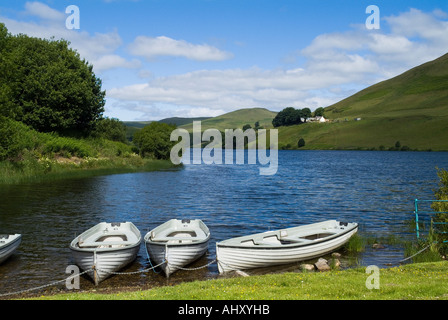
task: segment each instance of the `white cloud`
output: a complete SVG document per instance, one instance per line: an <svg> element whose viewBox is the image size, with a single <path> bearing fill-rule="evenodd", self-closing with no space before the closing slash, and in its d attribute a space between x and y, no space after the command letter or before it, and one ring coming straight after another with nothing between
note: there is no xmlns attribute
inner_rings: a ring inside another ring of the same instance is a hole
<svg viewBox="0 0 448 320"><path fill-rule="evenodd" d="M447 42L448 21L443 21L442 18L444 12L440 10L433 11L432 13L425 13L420 10L411 8L408 12L403 13L398 16L394 16L386 17L385 19L391 27L392 33L409 37L417 36L423 39L436 42L440 41Z"/></svg>
<svg viewBox="0 0 448 320"><path fill-rule="evenodd" d="M177 40L162 36L156 37L138 36L133 43L129 45L129 51L134 55L145 57L146 59L151 60L156 57L161 56L183 57L188 59L202 61L218 61L230 59L234 56L230 53L222 51L212 46L205 44L199 45L190 43L183 40Z"/></svg>
<svg viewBox="0 0 448 320"><path fill-rule="evenodd" d="M298 68L266 70L258 68L219 70L202 70L164 77L155 78L146 83L135 84L108 90L108 95L119 101L138 101L142 107L141 111L147 115L155 113L144 112L145 108L154 112L153 106L160 104L157 114L163 114L163 108L168 111L175 106L190 106L175 109L186 113L182 116L195 113L205 115L208 111L210 116L217 111L228 112L239 108L252 107L264 107L274 110L280 110L286 106L315 108L330 105L374 83L397 75L406 70L442 55L448 51L448 22L442 20L446 13L441 11L426 13L413 9L399 15L383 18L392 31L376 30L368 30L363 26L358 25L346 32L338 32L319 35L305 48L300 51L300 55L306 59L306 64ZM193 56L196 46L166 38L145 38L136 39L131 50L135 53L140 48L140 55L150 58L160 55L173 55L184 56L191 59L208 56L204 53Z"/></svg>
<svg viewBox="0 0 448 320"><path fill-rule="evenodd" d="M411 9L399 15L386 17L383 19L392 31L388 32L381 30L368 30L362 26L354 26L353 30L341 33L331 33L320 35L314 39L310 45L301 51L302 55L307 58L308 70L316 68L344 72L352 75L357 72L363 74L362 83L368 85L376 81L392 77L420 64L434 59L448 52L448 21L442 20L447 14L440 10L427 13L415 9Z"/></svg>
<svg viewBox="0 0 448 320"><path fill-rule="evenodd" d="M33 37L63 39L70 41L71 47L76 49L89 63L93 64L95 72L101 72L112 69L121 68L137 68L142 66L138 59L129 60L118 54L117 50L123 46L123 41L117 30L106 33L90 33L84 30L70 30L65 27L65 20L68 16L63 12L56 10L41 2L25 2L25 9L20 16L38 18L36 19L16 19L0 16L0 20L5 23L9 31L13 34L23 33ZM206 44L197 45L181 40L176 40L163 36L155 38L139 36L129 46L129 51L134 55L150 59L160 56L174 56L201 61L218 61L233 58L232 54Z"/></svg>
<svg viewBox="0 0 448 320"><path fill-rule="evenodd" d="M0 17L12 34L23 33L33 36L48 38L52 37L68 39L82 56L94 65L95 71L101 72L115 68L135 68L142 82L107 89L108 107L120 114L131 114L140 119L154 119L175 116L212 116L247 107L265 107L272 110L280 110L286 106L315 108L324 107L341 100L354 92L377 82L397 75L411 68L445 54L448 50L448 14L441 10L425 12L415 9L393 16L383 17L380 30L367 30L364 25L353 25L347 32L334 32L317 35L306 48L297 48L294 54L299 55L304 64L285 69L281 68L268 70L259 68L199 70L161 77L137 59L128 59L119 54L119 50L125 48L133 55L154 62L159 57L177 57L198 61L221 61L233 58L232 54L207 44L196 44L163 36L158 37L138 36L129 44L124 43L117 30L107 33L90 33L86 31L67 30L63 19L65 15L40 2L27 2L25 9L26 15L39 18L39 22L17 20Z"/></svg>
<svg viewBox="0 0 448 320"><path fill-rule="evenodd" d="M45 20L62 21L66 20L65 19L65 15L63 13L51 8L47 5L39 2L26 2L25 5L25 14L38 17Z"/></svg>
<svg viewBox="0 0 448 320"><path fill-rule="evenodd" d="M157 78L147 83L136 84L108 90L108 96L114 99L124 101L137 101L147 105L155 105L159 103L174 105L184 105L193 106L192 110L201 110L201 114L204 114L204 107L208 109L211 115L216 110L228 112L237 108L254 107L265 107L277 109L287 106L305 107L310 105L305 102L307 91L319 89L324 83L328 85L345 81L343 77L327 77L323 79L320 73L308 73L297 70L264 70L257 68L249 69L211 70L196 71L174 76ZM313 109L320 105L312 105Z"/></svg>
<svg viewBox="0 0 448 320"><path fill-rule="evenodd" d="M25 16L37 17L39 22L18 20L0 16L0 21L4 23L10 33L15 34L21 33L33 37L63 39L70 41L71 47L77 50L81 57L85 59L94 66L94 72L101 72L108 69L120 67L125 68L134 68L139 66L139 62L135 60L128 61L114 52L124 44L117 30L107 33L97 33L91 34L86 31L69 30L65 26L65 20L67 16L63 13L51 8L45 4L38 2L27 2L25 5Z"/></svg>
<svg viewBox="0 0 448 320"><path fill-rule="evenodd" d="M129 61L118 55L112 54L110 55L104 55L99 57L98 59L94 60L94 63L95 71L100 72L105 70L109 70L117 68L140 68L141 64L141 62L137 60L135 60Z"/></svg>

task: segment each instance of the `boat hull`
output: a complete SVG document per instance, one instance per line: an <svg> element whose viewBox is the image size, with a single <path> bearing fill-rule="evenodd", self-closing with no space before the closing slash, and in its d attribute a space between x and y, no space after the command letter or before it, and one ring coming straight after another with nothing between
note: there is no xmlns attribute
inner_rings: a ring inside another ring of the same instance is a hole
<svg viewBox="0 0 448 320"><path fill-rule="evenodd" d="M13 234L15 235L11 235L1 236L0 243L0 264L4 262L6 260L16 251L19 246L21 242L22 237L21 234Z"/></svg>
<svg viewBox="0 0 448 320"><path fill-rule="evenodd" d="M226 245L225 241L216 244L218 271L222 273L231 271L273 266L287 264L315 258L329 253L336 250L343 245L357 232L358 228L357 223L338 234L321 241L307 241L302 243L273 246L266 245L256 246L240 246L229 244ZM270 233L264 233L267 235Z"/></svg>
<svg viewBox="0 0 448 320"><path fill-rule="evenodd" d="M207 226L199 219L193 220L184 220L172 219L155 228L146 234L144 239L148 255L153 262L161 267L167 277L178 270L202 257L207 252L210 236L210 232Z"/></svg>
<svg viewBox="0 0 448 320"><path fill-rule="evenodd" d="M97 286L102 281L109 277L133 261L136 257L139 250L139 246L135 246L131 248L108 251L92 251L86 252L73 250L73 256L76 264L90 276Z"/></svg>
<svg viewBox="0 0 448 320"><path fill-rule="evenodd" d="M197 260L205 254L208 248L208 241L190 245L175 245L152 243L146 242L146 247L149 255L155 264L159 265L167 277L168 277L175 272L189 264Z"/></svg>
<svg viewBox="0 0 448 320"><path fill-rule="evenodd" d="M96 285L135 260L139 250L142 239L140 232L131 222L117 223L108 223L102 222L81 234L73 240L70 246L75 263L91 277Z"/></svg>

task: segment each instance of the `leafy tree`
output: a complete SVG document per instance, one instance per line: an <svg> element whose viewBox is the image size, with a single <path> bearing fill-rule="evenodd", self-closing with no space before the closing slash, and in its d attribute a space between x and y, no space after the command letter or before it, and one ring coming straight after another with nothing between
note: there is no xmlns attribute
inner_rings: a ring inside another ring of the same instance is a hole
<svg viewBox="0 0 448 320"><path fill-rule="evenodd" d="M304 108L300 110L300 116L305 119L311 117L312 115L312 113L310 109L308 108Z"/></svg>
<svg viewBox="0 0 448 320"><path fill-rule="evenodd" d="M7 31L5 25L0 23L0 114L21 122L41 132L56 132L64 134L89 134L104 113L105 91L101 90L101 80L94 75L92 65L81 59L77 52L69 48L69 42L62 40L51 40L35 38L20 34L12 37Z"/></svg>
<svg viewBox="0 0 448 320"><path fill-rule="evenodd" d="M170 137L171 133L176 127L175 125L171 125L155 121L146 126L142 129L136 132L134 135L133 141L138 148L139 152L142 157L148 157L158 159L170 159L170 154L171 148L177 143L170 141Z"/></svg>
<svg viewBox="0 0 448 320"><path fill-rule="evenodd" d="M251 128L251 125L249 124L245 124L242 129L244 131Z"/></svg>
<svg viewBox="0 0 448 320"><path fill-rule="evenodd" d="M315 117L320 116L324 116L324 111L325 111L323 107L321 107L317 108L314 112L314 115Z"/></svg>
<svg viewBox="0 0 448 320"><path fill-rule="evenodd" d="M399 149L401 146L401 144L398 140L395 144L395 148Z"/></svg>
<svg viewBox="0 0 448 320"><path fill-rule="evenodd" d="M298 148L304 147L305 145L305 140L302 138L300 138L298 142Z"/></svg>
<svg viewBox="0 0 448 320"><path fill-rule="evenodd" d="M4 117L0 115L0 160L4 160L8 159L12 160L18 157L23 150L28 149L32 149L37 145L37 141L36 132L31 129L25 125L21 123L8 118Z"/></svg>
<svg viewBox="0 0 448 320"><path fill-rule="evenodd" d="M301 123L301 119L300 119L302 115L301 110L296 109L292 107L287 107L280 111L273 120L272 123L274 127L285 126L297 124Z"/></svg>
<svg viewBox="0 0 448 320"><path fill-rule="evenodd" d="M124 123L117 119L106 117L100 120L99 120L92 134L93 136L100 137L113 141L117 141L125 143L127 141L126 136L126 127Z"/></svg>

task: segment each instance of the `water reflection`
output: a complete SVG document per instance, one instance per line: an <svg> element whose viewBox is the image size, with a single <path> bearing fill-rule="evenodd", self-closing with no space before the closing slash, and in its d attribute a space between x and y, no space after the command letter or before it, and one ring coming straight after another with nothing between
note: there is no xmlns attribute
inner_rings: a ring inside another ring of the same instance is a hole
<svg viewBox="0 0 448 320"><path fill-rule="evenodd" d="M210 228L212 235L208 254L194 265L201 266L215 259L215 242L235 236L332 219L360 222L360 233L382 236L403 233L405 220L409 220L414 198L433 198L433 191L437 186L436 166L448 168L448 153L404 152L295 151L279 151L279 163L277 175L261 177L258 165L187 165L180 169L155 172L125 174L33 184L2 186L0 192L0 233L22 233L23 241L17 253L0 267L0 293L26 289L66 278L65 268L73 263L68 245L75 236L101 221L132 221L144 233L171 218L201 218ZM217 276L216 263L196 271L180 271L167 280L160 274L150 272L128 276L114 276L101 283L100 288L127 286L148 286ZM361 265L376 264L380 266L403 259L402 248L389 246L383 250L368 250L357 258ZM143 245L136 261L123 271L136 271L150 268ZM88 278L82 278L81 288L86 289L94 287ZM58 288L65 288L63 283Z"/></svg>

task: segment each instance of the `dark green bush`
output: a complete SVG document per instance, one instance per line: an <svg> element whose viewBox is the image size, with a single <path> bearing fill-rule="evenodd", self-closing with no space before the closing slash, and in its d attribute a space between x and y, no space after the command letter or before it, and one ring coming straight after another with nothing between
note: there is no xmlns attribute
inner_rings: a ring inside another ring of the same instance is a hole
<svg viewBox="0 0 448 320"><path fill-rule="evenodd" d="M37 134L39 134L27 126L19 122L0 116L0 160L4 160L8 159L13 160L19 158L22 152L26 149L30 150L37 146L38 142Z"/></svg>

